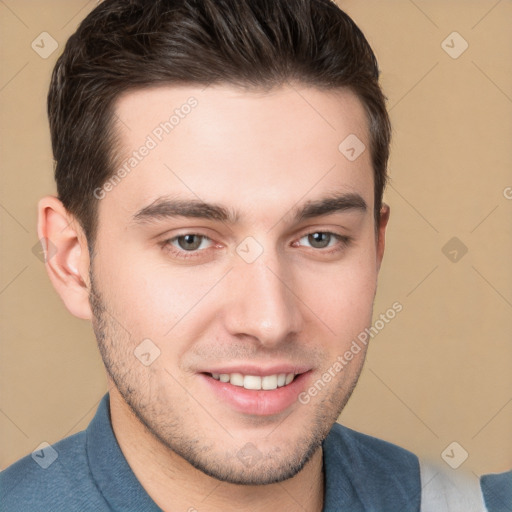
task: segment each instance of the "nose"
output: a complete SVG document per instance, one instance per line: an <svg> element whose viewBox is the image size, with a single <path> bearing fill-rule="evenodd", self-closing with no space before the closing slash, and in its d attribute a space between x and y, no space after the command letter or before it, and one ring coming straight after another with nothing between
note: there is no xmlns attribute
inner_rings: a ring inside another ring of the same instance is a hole
<svg viewBox="0 0 512 512"><path fill-rule="evenodd" d="M260 345L270 348L288 340L302 329L302 318L299 297L294 293L290 272L285 270L276 263L270 265L268 258L261 257L253 263L239 262L230 274L227 292L229 299L224 310L224 317L225 327L231 335L249 337L258 341Z"/></svg>

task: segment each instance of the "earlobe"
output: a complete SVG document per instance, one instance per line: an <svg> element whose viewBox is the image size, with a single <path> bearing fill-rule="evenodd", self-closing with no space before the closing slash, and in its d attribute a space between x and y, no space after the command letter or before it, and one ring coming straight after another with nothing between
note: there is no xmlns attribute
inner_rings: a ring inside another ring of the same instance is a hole
<svg viewBox="0 0 512 512"><path fill-rule="evenodd" d="M387 204L383 204L380 211L380 217L378 229L377 248L377 270L379 272L382 261L384 255L385 245L385 237L387 225L389 220L390 212L390 208Z"/></svg>
<svg viewBox="0 0 512 512"><path fill-rule="evenodd" d="M90 263L86 237L78 222L65 208L58 198L51 196L46 196L39 201L38 208L38 235L45 252L45 263L47 272L54 287L68 309L73 315L83 319L88 319L92 318L89 302L89 267Z"/></svg>

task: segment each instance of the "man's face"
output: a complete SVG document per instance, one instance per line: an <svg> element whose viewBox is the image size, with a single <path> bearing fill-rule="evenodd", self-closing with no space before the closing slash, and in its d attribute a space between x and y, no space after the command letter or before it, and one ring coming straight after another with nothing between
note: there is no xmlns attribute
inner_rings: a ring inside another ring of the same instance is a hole
<svg viewBox="0 0 512 512"><path fill-rule="evenodd" d="M307 392L350 346L355 337L370 324L380 258L375 234L372 167L368 149L353 161L337 148L346 137L355 135L368 148L368 129L363 106L352 93L285 87L268 92L248 92L226 86L205 88L163 87L132 92L120 98L116 107L120 140L119 167L137 152L126 176L116 182L99 202L99 225L92 268L94 327L106 367L118 393L147 428L167 447L210 476L236 483L263 484L288 478L297 473L316 450L342 410L359 376L365 353L364 347L312 397ZM161 126L179 108L171 125Z"/></svg>

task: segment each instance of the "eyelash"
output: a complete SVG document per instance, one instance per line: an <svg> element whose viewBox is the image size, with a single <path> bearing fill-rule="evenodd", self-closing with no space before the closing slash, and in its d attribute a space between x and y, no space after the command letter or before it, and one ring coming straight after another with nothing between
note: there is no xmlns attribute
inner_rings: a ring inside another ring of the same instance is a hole
<svg viewBox="0 0 512 512"><path fill-rule="evenodd" d="M302 236L297 240L299 241L312 235L319 234L328 235L339 242L332 248L328 250L325 248L310 248L316 251L314 252L320 251L325 254L329 254L340 250L348 246L352 240L351 238L345 235L341 235L328 231L317 231L313 231Z"/></svg>
<svg viewBox="0 0 512 512"><path fill-rule="evenodd" d="M173 256L178 257L182 259L188 259L200 257L206 251L212 247L205 249L191 251L187 251L174 247L172 243L183 237L192 235L193 236L201 237L203 240L201 241L207 240L214 244L212 239L210 237L198 233L188 232L189 233L184 233L163 241L162 244L164 251L169 252Z"/></svg>
<svg viewBox="0 0 512 512"><path fill-rule="evenodd" d="M201 257L208 250L215 246L215 242L209 237L198 233L188 232L165 240L161 243L163 250L170 253L173 257L178 257L182 259L189 259ZM337 240L337 242L333 248L318 248L308 247L317 254L332 255L342 251L351 245L353 241L353 238L345 235L341 235L330 231L321 231L319 230L306 233L301 236L292 243L292 246L298 247L295 244L299 241L311 235L320 233L322 234L329 235ZM188 235L191 235L199 237L212 243L212 245L205 249L198 249L191 251L180 250L173 245L173 242Z"/></svg>

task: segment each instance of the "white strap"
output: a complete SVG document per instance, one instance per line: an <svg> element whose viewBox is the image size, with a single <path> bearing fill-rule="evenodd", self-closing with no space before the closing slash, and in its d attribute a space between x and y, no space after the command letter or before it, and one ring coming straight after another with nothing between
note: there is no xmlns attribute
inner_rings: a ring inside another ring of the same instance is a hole
<svg viewBox="0 0 512 512"><path fill-rule="evenodd" d="M479 479L473 475L461 473L455 470L447 471L434 464L420 460L420 470L422 491L421 506L421 512L487 512L484 502Z"/></svg>

